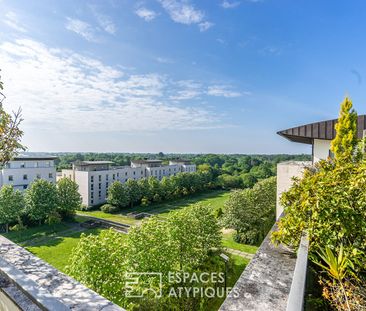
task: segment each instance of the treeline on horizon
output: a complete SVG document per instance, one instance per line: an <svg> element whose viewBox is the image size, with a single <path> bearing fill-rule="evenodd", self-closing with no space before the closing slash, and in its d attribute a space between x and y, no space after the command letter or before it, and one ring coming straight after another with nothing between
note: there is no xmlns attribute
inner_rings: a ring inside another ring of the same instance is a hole
<svg viewBox="0 0 366 311"><path fill-rule="evenodd" d="M84 153L80 152L76 153L61 152L57 153L51 153L59 158L55 161L58 170L67 169L72 167L72 163L76 161L98 161L102 160L114 162L113 166L121 166L130 165L131 160L148 159L159 159L166 163L170 160L179 159L186 159L191 160L195 165L208 164L211 166L220 168L234 166L242 166L244 169L250 166L255 166L260 163L267 162L275 164L280 162L292 160L299 161L307 161L311 160L311 155L307 154L189 154L167 153L165 154L161 152L157 153L106 153L88 152Z"/></svg>

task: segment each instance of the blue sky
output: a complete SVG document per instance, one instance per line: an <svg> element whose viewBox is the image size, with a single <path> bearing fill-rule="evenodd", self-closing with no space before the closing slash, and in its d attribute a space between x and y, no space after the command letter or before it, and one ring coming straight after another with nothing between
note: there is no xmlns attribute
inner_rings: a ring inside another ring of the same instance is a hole
<svg viewBox="0 0 366 311"><path fill-rule="evenodd" d="M0 64L2 79L5 83L6 108L11 109L21 106L23 110L24 142L31 151L163 152L232 153L289 153L310 152L310 147L289 142L276 135L276 131L297 125L337 117L340 102L347 94L352 98L356 109L360 114L365 113L364 103L365 99L364 75L366 71L366 20L364 16L366 5L364 1L218 0L180 0L38 1L0 0Z"/></svg>

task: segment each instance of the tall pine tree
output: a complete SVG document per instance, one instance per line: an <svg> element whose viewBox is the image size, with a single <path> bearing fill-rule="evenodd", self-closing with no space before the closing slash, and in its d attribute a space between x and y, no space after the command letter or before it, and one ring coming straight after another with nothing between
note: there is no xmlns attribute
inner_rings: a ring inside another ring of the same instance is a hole
<svg viewBox="0 0 366 311"><path fill-rule="evenodd" d="M337 161L344 161L351 160L356 146L358 141L357 138L357 114L353 107L352 102L347 96L343 102L342 102L339 116L337 124L335 126L336 133L336 137L332 140L331 145L331 151L333 152L334 156Z"/></svg>

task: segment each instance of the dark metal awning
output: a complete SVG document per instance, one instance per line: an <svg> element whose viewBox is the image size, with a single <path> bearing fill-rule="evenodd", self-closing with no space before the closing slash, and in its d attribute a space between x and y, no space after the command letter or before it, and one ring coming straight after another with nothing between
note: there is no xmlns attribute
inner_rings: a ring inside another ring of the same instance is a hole
<svg viewBox="0 0 366 311"><path fill-rule="evenodd" d="M290 141L308 144L312 144L314 139L330 140L334 139L336 134L335 129L335 124L337 123L337 119L322 121L291 128L277 132L280 135L290 140ZM359 115L357 123L357 132L358 138L363 138L363 132L366 128L366 115Z"/></svg>

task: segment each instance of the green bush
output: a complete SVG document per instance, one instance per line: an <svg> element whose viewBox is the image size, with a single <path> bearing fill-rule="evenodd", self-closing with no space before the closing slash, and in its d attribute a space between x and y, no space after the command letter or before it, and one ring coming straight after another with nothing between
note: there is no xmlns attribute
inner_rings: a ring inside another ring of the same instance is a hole
<svg viewBox="0 0 366 311"><path fill-rule="evenodd" d="M84 204L81 204L78 209L78 210L83 211L88 211L92 209L92 208Z"/></svg>
<svg viewBox="0 0 366 311"><path fill-rule="evenodd" d="M51 225L61 223L62 219L61 215L57 212L56 211L52 211L47 217L45 222L46 224Z"/></svg>
<svg viewBox="0 0 366 311"><path fill-rule="evenodd" d="M26 229L27 227L22 224L23 223L19 223L15 225L11 227L10 226L10 231L21 231Z"/></svg>
<svg viewBox="0 0 366 311"><path fill-rule="evenodd" d="M100 207L101 211L105 212L106 213L111 213L111 214L119 212L121 210L118 207L110 204L105 204Z"/></svg>

